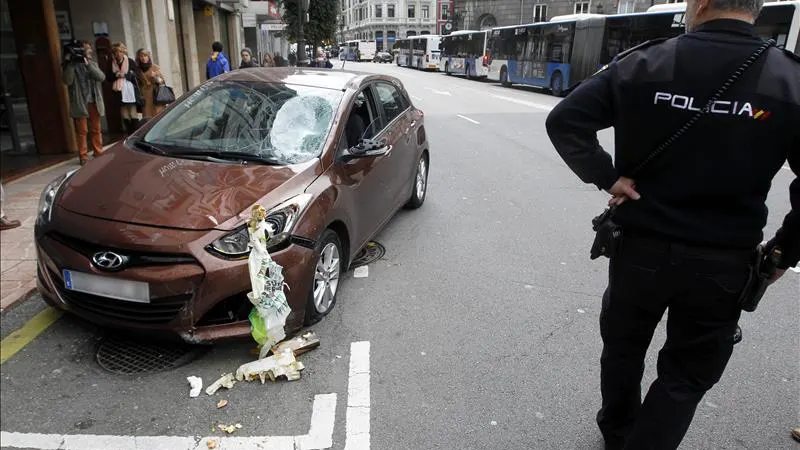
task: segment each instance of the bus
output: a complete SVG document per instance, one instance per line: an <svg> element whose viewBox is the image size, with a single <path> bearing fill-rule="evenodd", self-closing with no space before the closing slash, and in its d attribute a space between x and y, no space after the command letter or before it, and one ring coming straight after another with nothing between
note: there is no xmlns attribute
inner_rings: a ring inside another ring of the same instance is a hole
<svg viewBox="0 0 800 450"><path fill-rule="evenodd" d="M487 43L489 38L489 30L478 31L465 30L454 32L441 38L441 57L439 63L439 70L449 75L464 75L468 78L476 77L481 78L487 77L488 73Z"/></svg>
<svg viewBox="0 0 800 450"><path fill-rule="evenodd" d="M344 59L348 61L356 61L357 57L360 56L359 61L371 61L374 59L376 52L376 45L375 41L367 40L350 40L340 44L340 59ZM341 55L343 51L344 56Z"/></svg>
<svg viewBox="0 0 800 450"><path fill-rule="evenodd" d="M441 35L419 35L397 40L394 48L398 49L397 62L397 66L415 68L419 70L435 70L439 68L440 54L440 47Z"/></svg>
<svg viewBox="0 0 800 450"><path fill-rule="evenodd" d="M548 22L495 28L491 30L488 48L489 70L488 79L499 82L505 86L517 84L547 88L556 96L560 96L609 62L618 54L650 39L676 36L685 33L685 2L653 6L649 12L613 15L582 14L554 17ZM797 54L799 46L798 39L798 29L800 25L800 0L765 3L756 22L756 29L763 38L775 38L779 45Z"/></svg>

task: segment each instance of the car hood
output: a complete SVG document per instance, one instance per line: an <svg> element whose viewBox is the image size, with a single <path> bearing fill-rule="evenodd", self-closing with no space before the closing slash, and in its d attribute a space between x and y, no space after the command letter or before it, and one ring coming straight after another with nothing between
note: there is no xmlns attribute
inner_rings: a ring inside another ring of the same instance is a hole
<svg viewBox="0 0 800 450"><path fill-rule="evenodd" d="M248 165L209 162L148 154L126 148L121 142L103 156L92 161L74 174L62 189L57 202L57 206L82 215L128 223L194 230L209 229L232 229L249 217L249 208L257 202L268 209L302 192L319 174L319 159L314 159L305 163L288 166Z"/></svg>

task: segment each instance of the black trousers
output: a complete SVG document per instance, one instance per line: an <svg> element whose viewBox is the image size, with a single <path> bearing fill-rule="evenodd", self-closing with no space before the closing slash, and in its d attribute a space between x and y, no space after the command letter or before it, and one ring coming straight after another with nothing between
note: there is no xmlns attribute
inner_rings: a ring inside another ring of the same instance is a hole
<svg viewBox="0 0 800 450"><path fill-rule="evenodd" d="M693 418L697 405L704 395L720 378L732 353L734 333L741 313L737 300L747 280L749 251L712 249L690 246L649 238L630 236L626 234L617 252L611 259L609 271L609 285L604 295L600 319L600 328L604 346L601 358L601 379L602 407L596 418L608 449L677 449ZM668 308L667 341L659 353L657 368L658 376L641 402L641 383L644 367L644 359L656 327Z"/></svg>

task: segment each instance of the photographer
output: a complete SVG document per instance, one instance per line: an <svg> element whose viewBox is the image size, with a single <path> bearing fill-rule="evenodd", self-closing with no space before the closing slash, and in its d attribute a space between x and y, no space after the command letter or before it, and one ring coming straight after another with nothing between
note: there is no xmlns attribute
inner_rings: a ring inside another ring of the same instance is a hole
<svg viewBox="0 0 800 450"><path fill-rule="evenodd" d="M101 156L103 152L102 148L101 117L105 115L101 82L105 79L105 75L93 58L92 46L87 42L75 40L64 48L65 59L62 65L62 71L63 81L68 87L71 114L73 118L76 133L81 165L85 164L89 159L88 150L90 144L94 157ZM88 134L92 134L88 143L87 140Z"/></svg>

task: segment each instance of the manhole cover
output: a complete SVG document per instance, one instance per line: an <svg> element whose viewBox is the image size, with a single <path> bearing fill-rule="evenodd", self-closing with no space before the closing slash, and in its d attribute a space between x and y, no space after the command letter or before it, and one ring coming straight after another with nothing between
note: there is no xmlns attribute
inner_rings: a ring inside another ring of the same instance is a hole
<svg viewBox="0 0 800 450"><path fill-rule="evenodd" d="M200 356L206 351L208 347L171 342L137 342L110 337L106 337L101 340L97 348L96 358L99 365L104 369L112 373L127 375L158 372L176 368L191 362Z"/></svg>
<svg viewBox="0 0 800 450"><path fill-rule="evenodd" d="M366 265L381 258L385 255L385 248L379 243L371 241L357 254L351 266L353 268Z"/></svg>

